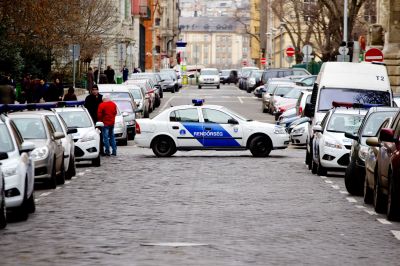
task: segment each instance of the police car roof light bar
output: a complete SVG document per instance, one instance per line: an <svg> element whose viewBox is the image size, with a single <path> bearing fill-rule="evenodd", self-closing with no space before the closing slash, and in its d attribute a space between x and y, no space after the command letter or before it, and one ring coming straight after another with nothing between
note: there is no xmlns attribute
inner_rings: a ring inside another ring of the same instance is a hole
<svg viewBox="0 0 400 266"><path fill-rule="evenodd" d="M194 106L202 106L204 104L205 100L206 99L192 99L192 104L193 102Z"/></svg>
<svg viewBox="0 0 400 266"><path fill-rule="evenodd" d="M30 110L38 110L42 109L46 110L50 110L53 108L57 107L57 103L30 103L26 104L6 104L0 105L0 113L4 113L21 111Z"/></svg>
<svg viewBox="0 0 400 266"><path fill-rule="evenodd" d="M332 105L335 108L339 107L352 108L365 109L369 109L373 107L385 106L382 104L374 104L358 103L342 102L338 102L334 101L333 100Z"/></svg>
<svg viewBox="0 0 400 266"><path fill-rule="evenodd" d="M58 103L58 107L71 107L84 106L85 101L83 100L81 101L59 101Z"/></svg>

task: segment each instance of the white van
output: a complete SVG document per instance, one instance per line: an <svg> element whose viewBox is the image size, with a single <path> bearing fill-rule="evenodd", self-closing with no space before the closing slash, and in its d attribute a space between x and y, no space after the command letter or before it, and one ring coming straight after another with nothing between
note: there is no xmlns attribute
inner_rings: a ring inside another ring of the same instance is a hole
<svg viewBox="0 0 400 266"><path fill-rule="evenodd" d="M319 124L327 112L333 107L332 102L362 103L365 104L377 104L385 106L392 106L392 93L386 67L385 65L377 63L369 63L365 62L361 63L341 62L325 62L322 66L319 74L314 84L311 99L311 103L308 103L305 108L305 116L311 117L311 125L309 128L309 134L307 144L306 163L311 165L311 157L313 132L312 131L313 126Z"/></svg>

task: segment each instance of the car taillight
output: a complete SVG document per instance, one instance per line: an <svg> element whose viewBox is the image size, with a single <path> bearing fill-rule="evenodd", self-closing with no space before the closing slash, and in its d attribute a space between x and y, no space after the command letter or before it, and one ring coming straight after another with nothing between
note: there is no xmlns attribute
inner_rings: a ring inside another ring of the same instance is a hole
<svg viewBox="0 0 400 266"><path fill-rule="evenodd" d="M299 110L298 116L299 115L301 115L303 111L303 108L300 106L298 110Z"/></svg>
<svg viewBox="0 0 400 266"><path fill-rule="evenodd" d="M286 108L280 107L279 106L278 111L282 113L286 111Z"/></svg>
<svg viewBox="0 0 400 266"><path fill-rule="evenodd" d="M136 122L135 126L135 130L136 134L140 134L141 132L140 126L138 122Z"/></svg>

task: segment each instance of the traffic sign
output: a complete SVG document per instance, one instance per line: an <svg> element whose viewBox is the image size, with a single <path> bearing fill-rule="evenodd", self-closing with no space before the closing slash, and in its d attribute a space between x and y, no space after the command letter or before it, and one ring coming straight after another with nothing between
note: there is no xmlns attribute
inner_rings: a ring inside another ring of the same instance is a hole
<svg viewBox="0 0 400 266"><path fill-rule="evenodd" d="M243 60L242 63L243 66L247 66L247 60Z"/></svg>
<svg viewBox="0 0 400 266"><path fill-rule="evenodd" d="M366 62L370 62L374 61L383 62L383 58L384 59L382 51L376 48L370 48L370 49L366 51L365 56L365 60Z"/></svg>
<svg viewBox="0 0 400 266"><path fill-rule="evenodd" d="M260 60L261 64L265 65L267 61L266 58L261 58Z"/></svg>
<svg viewBox="0 0 400 266"><path fill-rule="evenodd" d="M290 47L286 48L286 55L289 57L293 57L295 53L295 49L293 47Z"/></svg>
<svg viewBox="0 0 400 266"><path fill-rule="evenodd" d="M306 55L311 55L311 54L313 50L311 45L304 45L302 49L303 54Z"/></svg>
<svg viewBox="0 0 400 266"><path fill-rule="evenodd" d="M348 54L349 50L348 48L344 46L340 46L338 50L339 52L339 54L344 55Z"/></svg>

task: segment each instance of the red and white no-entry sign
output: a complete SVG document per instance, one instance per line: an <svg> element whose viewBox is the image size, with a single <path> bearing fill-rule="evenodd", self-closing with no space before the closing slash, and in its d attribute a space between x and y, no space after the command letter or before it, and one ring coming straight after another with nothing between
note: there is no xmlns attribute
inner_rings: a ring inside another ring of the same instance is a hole
<svg viewBox="0 0 400 266"><path fill-rule="evenodd" d="M266 58L261 58L260 60L261 64L265 65L267 61Z"/></svg>
<svg viewBox="0 0 400 266"><path fill-rule="evenodd" d="M286 55L289 57L293 57L295 53L295 49L293 47L290 47L286 48Z"/></svg>
<svg viewBox="0 0 400 266"><path fill-rule="evenodd" d="M382 51L376 48L370 48L370 49L366 51L365 56L365 60L366 62L370 62L374 61L383 62L383 58L384 59Z"/></svg>

